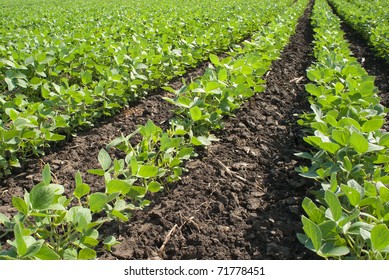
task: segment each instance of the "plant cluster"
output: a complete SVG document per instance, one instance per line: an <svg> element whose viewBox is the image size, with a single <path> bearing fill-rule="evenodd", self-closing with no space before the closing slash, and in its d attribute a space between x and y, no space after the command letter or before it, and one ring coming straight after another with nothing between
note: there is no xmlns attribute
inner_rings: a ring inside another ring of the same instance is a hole
<svg viewBox="0 0 389 280"><path fill-rule="evenodd" d="M20 167L20 160L32 155L41 155L49 144L63 139L83 127L92 125L96 120L115 113L130 101L146 95L152 89L163 85L172 78L183 74L188 67L193 67L206 58L213 52L221 52L267 23L271 17L291 5L293 1L286 0L275 3L269 0L259 2L251 0L218 1L211 4L209 0L193 1L177 4L177 0L153 1L94 1L59 1L37 0L23 1L19 0L2 4L0 27L0 176L9 172L10 167Z"/></svg>
<svg viewBox="0 0 389 280"><path fill-rule="evenodd" d="M351 54L340 27L340 19L332 13L330 7L325 0L317 0L313 9L312 22L315 32L315 41L314 54L317 61L307 72L307 76L312 82L306 85L306 90L311 95L310 100L312 112L304 114L299 123L306 127L308 136L303 139L313 147L312 151L297 154L311 161L311 165L298 167L301 175L315 180L321 183L321 189L312 192L316 200L306 197L301 204L307 215L302 217L304 234L298 234L299 240L308 248L325 258L382 259L389 259L389 190L387 186L389 182L389 133L382 130L387 109L379 103L378 91L374 84L374 77L368 75Z"/></svg>
<svg viewBox="0 0 389 280"><path fill-rule="evenodd" d="M389 9L387 1L383 0L368 1L364 0L341 1L339 0L329 0L329 3L331 3L345 22L365 38L372 47L376 51L377 55L389 62L389 21L388 19Z"/></svg>
<svg viewBox="0 0 389 280"><path fill-rule="evenodd" d="M25 194L24 199L15 197L12 205L19 211L12 219L0 214L0 223L7 229L6 234L13 235L14 240L9 240L8 244L11 248L2 252L0 258L13 259L94 259L101 239L98 230L104 223L114 220L128 221L133 210L140 209L150 204L146 194L160 191L169 183L180 179L183 172L183 162L195 156L195 146L205 146L216 140L209 131L222 127L222 117L231 114L245 99L264 89L262 76L269 69L271 62L278 58L282 49L287 43L309 1L299 0L287 9L283 16L271 17L272 22L253 35L252 40L236 47L229 56L221 60L215 55L210 55L211 65L202 76L177 91L170 88L165 88L177 94L175 98L165 99L177 105L176 115L171 121L171 127L165 131L150 120L128 136L122 136L115 139L99 152L98 158L101 168L89 170L89 173L104 177L105 191L92 193L89 186L82 181L81 175L77 172L75 190L69 198L63 195L64 191L62 186L51 183L50 167L46 165L42 175L43 181ZM103 246L109 250L117 241L112 236L104 238ZM113 147L123 152L123 158L111 158L108 152Z"/></svg>

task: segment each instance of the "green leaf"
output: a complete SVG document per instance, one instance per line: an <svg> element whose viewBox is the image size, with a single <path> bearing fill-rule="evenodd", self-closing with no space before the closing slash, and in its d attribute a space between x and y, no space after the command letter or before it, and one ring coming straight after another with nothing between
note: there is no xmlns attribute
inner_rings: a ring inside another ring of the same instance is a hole
<svg viewBox="0 0 389 280"><path fill-rule="evenodd" d="M138 171L137 175L138 177L147 178L154 177L158 174L158 170L159 170L157 166L155 166L141 165Z"/></svg>
<svg viewBox="0 0 389 280"><path fill-rule="evenodd" d="M212 144L210 140L206 137L202 136L198 136L198 137L193 136L191 139L191 143L196 146L205 146L210 145Z"/></svg>
<svg viewBox="0 0 389 280"><path fill-rule="evenodd" d="M85 83L85 85L90 83L92 81L92 77L91 73L90 73L86 71L86 73L85 71L82 75L82 81L84 85Z"/></svg>
<svg viewBox="0 0 389 280"><path fill-rule="evenodd" d="M326 89L322 86L317 86L311 83L310 83L306 85L305 84L305 88L307 92L314 96L316 96L318 97L324 94L325 90Z"/></svg>
<svg viewBox="0 0 389 280"><path fill-rule="evenodd" d="M108 237L104 239L103 243L106 250L111 251L112 246L117 245L115 244L120 244L120 242L118 242L114 236L108 236Z"/></svg>
<svg viewBox="0 0 389 280"><path fill-rule="evenodd" d="M153 193L160 191L162 189L162 185L160 183L156 182L150 182L148 185L147 190Z"/></svg>
<svg viewBox="0 0 389 280"><path fill-rule="evenodd" d="M342 191L345 193L349 200L351 205L354 206L358 205L361 199L361 196L359 192L355 189L347 185L342 184L341 187Z"/></svg>
<svg viewBox="0 0 389 280"><path fill-rule="evenodd" d="M102 169L89 169L87 172L90 174L101 176L104 176L105 175L105 171Z"/></svg>
<svg viewBox="0 0 389 280"><path fill-rule="evenodd" d="M106 149L101 149L98 156L98 160L104 171L108 170L110 168L111 164L112 163L111 158L107 151L104 150Z"/></svg>
<svg viewBox="0 0 389 280"><path fill-rule="evenodd" d="M105 194L98 192L94 193L93 192L90 196L90 210L93 212L99 212L102 210L103 210L107 203L107 197Z"/></svg>
<svg viewBox="0 0 389 280"><path fill-rule="evenodd" d="M12 204L17 210L25 215L27 215L28 211L28 206L26 202L22 199L14 196L13 198L12 196Z"/></svg>
<svg viewBox="0 0 389 280"><path fill-rule="evenodd" d="M132 198L140 198L144 197L145 193L146 195L147 190L144 188L140 186L132 186L131 190L128 192L128 196Z"/></svg>
<svg viewBox="0 0 389 280"><path fill-rule="evenodd" d="M193 121L197 121L201 119L202 115L201 109L197 106L193 106L195 107L190 108L190 114Z"/></svg>
<svg viewBox="0 0 389 280"><path fill-rule="evenodd" d="M227 70L224 68L223 68L219 70L218 75L218 80L221 81L226 81L228 77L228 75Z"/></svg>
<svg viewBox="0 0 389 280"><path fill-rule="evenodd" d="M365 122L362 126L362 131L365 132L370 132L379 130L382 126L384 122L385 121L381 118L379 119L372 119Z"/></svg>
<svg viewBox="0 0 389 280"><path fill-rule="evenodd" d="M63 254L63 259L66 260L77 260L78 258L78 254L76 249L74 248L69 248L65 249L65 250Z"/></svg>
<svg viewBox="0 0 389 280"><path fill-rule="evenodd" d="M382 203L386 203L389 202L389 189L385 186L381 186L379 190L379 192Z"/></svg>
<svg viewBox="0 0 389 280"><path fill-rule="evenodd" d="M323 254L324 256L329 257L339 257L344 256L350 253L350 252L349 248L342 246L338 247L335 247L331 249L324 253Z"/></svg>
<svg viewBox="0 0 389 280"><path fill-rule="evenodd" d="M78 255L78 260L91 260L96 259L96 251L89 248L83 248L85 249L81 249Z"/></svg>
<svg viewBox="0 0 389 280"><path fill-rule="evenodd" d="M20 223L16 223L14 227L15 245L18 256L22 256L26 254L27 252L27 245L23 235L23 225L19 222Z"/></svg>
<svg viewBox="0 0 389 280"><path fill-rule="evenodd" d="M322 235L319 227L314 223L310 220L304 216L302 216L303 229L308 238L312 241L315 251L317 252L319 251L322 244Z"/></svg>
<svg viewBox="0 0 389 280"><path fill-rule="evenodd" d="M45 185L49 185L52 179L51 176L50 165L48 164L46 164L42 172L42 179Z"/></svg>
<svg viewBox="0 0 389 280"><path fill-rule="evenodd" d="M382 136L381 137L379 141L379 145L387 147L389 147L389 133L387 133Z"/></svg>
<svg viewBox="0 0 389 280"><path fill-rule="evenodd" d="M325 193L325 200L328 205L330 210L332 214L332 217L334 221L338 221L341 218L342 214L342 209L341 204L337 196L332 192L328 190L326 190Z"/></svg>
<svg viewBox="0 0 389 280"><path fill-rule="evenodd" d="M302 207L307 214L310 220L317 224L323 223L325 215L323 211L319 209L311 199L307 197L303 198Z"/></svg>
<svg viewBox="0 0 389 280"><path fill-rule="evenodd" d="M214 55L215 54L210 54L209 57L211 61L214 66L218 66L220 63L218 56Z"/></svg>
<svg viewBox="0 0 389 280"><path fill-rule="evenodd" d="M334 129L332 132L332 138L338 143L344 146L346 146L348 144L350 135L347 130L340 130Z"/></svg>
<svg viewBox="0 0 389 280"><path fill-rule="evenodd" d="M369 144L366 138L362 135L354 131L349 138L351 146L360 154L362 154L368 151L369 147Z"/></svg>
<svg viewBox="0 0 389 280"><path fill-rule="evenodd" d="M80 199L84 196L88 194L90 192L90 188L89 185L83 183L82 180L81 174L78 170L75 177L76 187L73 193L74 194L76 198Z"/></svg>
<svg viewBox="0 0 389 280"><path fill-rule="evenodd" d="M43 244L40 250L40 251L35 254L35 257L41 260L60 260L60 256L45 244Z"/></svg>
<svg viewBox="0 0 389 280"><path fill-rule="evenodd" d="M43 210L48 208L53 202L55 195L55 189L48 186L38 184L38 185L34 186L31 191L30 194L30 200L32 208L38 210Z"/></svg>
<svg viewBox="0 0 389 280"><path fill-rule="evenodd" d="M332 154L336 153L340 148L340 146L338 144L330 142L323 142L319 144L319 147L324 150Z"/></svg>
<svg viewBox="0 0 389 280"><path fill-rule="evenodd" d="M27 251L23 257L33 257L40 251L42 246L44 242L44 240L40 240L36 241L28 247Z"/></svg>
<svg viewBox="0 0 389 280"><path fill-rule="evenodd" d="M107 183L107 192L108 194L117 193L125 194L128 193L131 188L131 184L122 180L117 179L113 179Z"/></svg>
<svg viewBox="0 0 389 280"><path fill-rule="evenodd" d="M375 226L374 226L372 230L371 231L371 238L373 249L377 251L380 251L384 249L388 246L389 246L389 230L385 224L380 224Z"/></svg>

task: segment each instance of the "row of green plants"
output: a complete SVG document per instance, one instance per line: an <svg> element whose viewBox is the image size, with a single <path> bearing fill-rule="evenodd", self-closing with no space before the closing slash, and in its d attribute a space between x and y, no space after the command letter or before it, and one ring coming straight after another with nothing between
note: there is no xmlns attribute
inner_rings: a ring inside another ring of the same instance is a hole
<svg viewBox="0 0 389 280"><path fill-rule="evenodd" d="M377 55L383 58L389 63L389 21L388 17L389 11L389 7L387 1L383 0L368 1L362 0L345 1L337 0L328 0L335 8L337 12L345 22L364 37L377 53Z"/></svg>
<svg viewBox="0 0 389 280"><path fill-rule="evenodd" d="M44 153L44 148L63 140L81 128L91 125L102 118L113 114L131 101L144 96L153 89L164 85L171 79L184 73L188 67L193 67L213 53L225 51L232 45L257 30L259 26L266 25L273 16L292 4L293 0L274 1L244 1L240 0L211 2L207 0L195 1L168 0L160 1L118 1L106 0L50 1L46 0L12 1L3 1L0 16L0 176L9 173L11 167L19 167L22 160L30 156L38 156Z"/></svg>
<svg viewBox="0 0 389 280"><path fill-rule="evenodd" d="M351 54L348 43L344 40L344 33L341 29L339 17L333 14L326 0L316 0L312 16L312 24L314 28L314 55L317 61L307 71L307 75L311 82L305 86L309 96L312 112L303 114L299 122L306 130L307 136L303 139L312 147L312 151L296 154L310 161L310 166L302 166L297 169L302 176L312 179L320 183L321 188L313 191L311 197L306 197L301 204L306 214L302 218L304 234L298 234L299 240L308 248L324 258L343 259L389 259L389 174L389 133L382 129L387 111L380 103L377 89L374 84L374 78L368 74Z"/></svg>
<svg viewBox="0 0 389 280"><path fill-rule="evenodd" d="M83 182L81 173L75 174L75 187L72 195L64 196L64 187L54 182L49 165L45 166L42 173L42 182L36 185L21 198L13 197L12 203L17 213L11 219L0 213L0 222L3 226L8 239L7 246L0 254L1 259L94 259L102 247L109 250L118 242L113 236L103 237L99 234L100 227L107 222L116 221L129 221L134 210L140 210L150 204L150 193L159 192L170 183L179 180L184 170L184 162L196 155L196 147L209 145L217 140L210 131L223 127L223 116L231 115L240 104L249 97L264 90L264 81L262 77L287 43L308 3L308 0L299 0L285 11L282 16L275 16L269 25L261 26L259 32L255 33L250 41L245 41L241 46L237 46L223 59L211 54L209 59L212 63L202 76L176 91L169 87L164 88L176 94L174 98L166 98L167 101L177 105L175 117L171 120L169 129L164 130L150 120L129 135L116 138L105 149L101 149L98 158L101 167L87 172L102 177L105 183L104 192L91 192L91 187ZM109 152L113 148L122 152L122 157L111 157Z"/></svg>

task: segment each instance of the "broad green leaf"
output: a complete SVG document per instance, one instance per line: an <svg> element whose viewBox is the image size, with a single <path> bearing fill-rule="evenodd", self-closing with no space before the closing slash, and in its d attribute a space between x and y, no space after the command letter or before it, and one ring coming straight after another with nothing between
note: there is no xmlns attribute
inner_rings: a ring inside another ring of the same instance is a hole
<svg viewBox="0 0 389 280"><path fill-rule="evenodd" d="M223 68L219 70L218 75L218 80L221 81L226 81L228 77L228 75L227 70L224 68Z"/></svg>
<svg viewBox="0 0 389 280"><path fill-rule="evenodd" d="M305 88L307 92L314 96L316 96L318 97L325 93L325 88L322 86L317 86L311 83L310 83L306 85L305 84Z"/></svg>
<svg viewBox="0 0 389 280"><path fill-rule="evenodd" d="M27 246L26 242L23 235L23 225L19 222L20 223L16 223L14 227L15 245L18 256L22 256L26 254L28 249Z"/></svg>
<svg viewBox="0 0 389 280"><path fill-rule="evenodd" d="M101 149L98 155L98 160L104 171L108 170L110 168L112 161L110 156L106 150L105 149Z"/></svg>
<svg viewBox="0 0 389 280"><path fill-rule="evenodd" d="M379 224L375 226L374 226L372 230L371 231L371 239L374 251L375 250L380 251L384 249L388 246L389 246L389 230L385 224Z"/></svg>
<svg viewBox="0 0 389 280"><path fill-rule="evenodd" d="M306 197L303 199L302 206L302 207L307 214L310 220L312 220L314 223L319 224L323 222L324 220L324 216L325 216L324 212L320 210L310 198Z"/></svg>
<svg viewBox="0 0 389 280"><path fill-rule="evenodd" d="M103 210L107 203L107 197L105 194L98 192L94 193L93 192L90 196L90 210L93 212L99 212L102 210Z"/></svg>
<svg viewBox="0 0 389 280"><path fill-rule="evenodd" d="M112 246L119 244L121 243L119 242L118 242L114 236L108 236L108 237L104 239L103 243L105 248L109 251L111 251Z"/></svg>
<svg viewBox="0 0 389 280"><path fill-rule="evenodd" d="M353 132L349 138L351 146L360 154L362 154L368 151L369 147L369 144L366 138L362 135L356 132Z"/></svg>
<svg viewBox="0 0 389 280"><path fill-rule="evenodd" d="M35 254L35 257L41 260L59 260L60 258L60 256L54 251L45 244L43 244L40 249L40 251Z"/></svg>
<svg viewBox="0 0 389 280"><path fill-rule="evenodd" d="M111 211L110 214L122 221L127 221L129 220L128 217L127 218L124 214L119 211L114 209L114 210Z"/></svg>
<svg viewBox="0 0 389 280"><path fill-rule="evenodd" d="M94 247L98 245L99 243L99 241L95 238L89 236L85 236L81 239L81 243L86 246L89 247Z"/></svg>
<svg viewBox="0 0 389 280"><path fill-rule="evenodd" d="M153 193L160 191L162 189L162 185L160 183L156 182L150 182L147 187L147 190Z"/></svg>
<svg viewBox="0 0 389 280"><path fill-rule="evenodd" d="M157 166L155 166L141 165L138 171L137 175L138 177L147 178L154 177L158 174L158 170L159 170Z"/></svg>
<svg viewBox="0 0 389 280"><path fill-rule="evenodd" d="M389 202L389 189L385 186L381 186L379 190L379 192L382 203L386 203Z"/></svg>
<svg viewBox="0 0 389 280"><path fill-rule="evenodd" d="M350 135L347 131L348 130L340 130L334 129L332 132L332 138L338 143L344 146L346 146L348 144Z"/></svg>
<svg viewBox="0 0 389 280"><path fill-rule="evenodd" d="M385 121L381 118L379 119L372 119L365 122L362 126L362 131L365 132L370 132L379 130L382 126L384 122Z"/></svg>
<svg viewBox="0 0 389 280"><path fill-rule="evenodd" d="M47 163L44 167L43 171L42 172L42 179L45 185L49 185L51 181L52 178L51 177L50 165L48 164Z"/></svg>
<svg viewBox="0 0 389 280"><path fill-rule="evenodd" d="M149 119L145 125L140 127L139 132L142 136L146 137L154 135L157 133L162 132L162 129L156 125Z"/></svg>
<svg viewBox="0 0 389 280"><path fill-rule="evenodd" d="M382 136L381 137L379 141L379 145L387 147L389 147L389 133L387 133Z"/></svg>
<svg viewBox="0 0 389 280"><path fill-rule="evenodd" d="M319 251L322 244L322 236L319 226L314 223L310 220L304 216L302 216L303 229L308 238L312 241L315 251L317 252Z"/></svg>
<svg viewBox="0 0 389 280"><path fill-rule="evenodd" d="M342 184L341 187L342 191L345 193L349 200L351 205L354 206L358 205L361 199L361 194L355 189L347 185Z"/></svg>
<svg viewBox="0 0 389 280"><path fill-rule="evenodd" d="M341 204L337 196L332 192L328 190L326 190L325 193L325 200L328 205L330 210L332 214L332 217L334 221L338 221L341 218L342 214L342 209Z"/></svg>
<svg viewBox="0 0 389 280"><path fill-rule="evenodd" d="M339 257L344 256L350 253L350 252L349 248L344 246L339 246L341 247L335 247L325 253L323 253L323 256L330 257Z"/></svg>
<svg viewBox="0 0 389 280"><path fill-rule="evenodd" d="M90 73L86 71L86 73L85 71L82 75L82 81L84 85L85 83L85 85L90 83L92 81L92 77L91 73Z"/></svg>
<svg viewBox="0 0 389 280"><path fill-rule="evenodd" d="M44 242L44 240L39 240L35 242L28 247L27 251L23 257L33 257L40 251L42 246Z"/></svg>
<svg viewBox="0 0 389 280"><path fill-rule="evenodd" d="M336 232L336 228L337 224L333 221L329 220L327 220L318 225L321 231L322 235L322 237L324 240L333 238L339 234Z"/></svg>
<svg viewBox="0 0 389 280"><path fill-rule="evenodd" d="M78 224L81 218L82 218L87 222L85 223L90 223L92 220L91 210L87 208L83 208L82 206L75 206L71 208L70 208L68 212L66 213L66 217L65 217L68 222L74 223Z"/></svg>
<svg viewBox="0 0 389 280"><path fill-rule="evenodd" d="M132 186L131 190L128 192L128 196L132 198L140 198L144 197L145 193L146 195L147 190L145 188L138 186Z"/></svg>
<svg viewBox="0 0 389 280"><path fill-rule="evenodd" d="M13 198L12 196L12 204L17 210L25 215L27 215L28 211L28 206L26 202L22 199L14 196Z"/></svg>
<svg viewBox="0 0 389 280"><path fill-rule="evenodd" d="M117 179L113 179L107 183L107 191L106 191L108 194L117 193L125 194L128 193L131 188L131 184L122 180Z"/></svg>
<svg viewBox="0 0 389 280"><path fill-rule="evenodd" d="M190 114L193 121L197 121L201 119L202 118L202 114L201 109L197 106L193 106L195 107L190 108Z"/></svg>
<svg viewBox="0 0 389 280"><path fill-rule="evenodd" d="M80 250L78 256L78 260L91 260L96 259L96 251L89 248L85 248Z"/></svg>
<svg viewBox="0 0 389 280"><path fill-rule="evenodd" d="M320 143L319 147L324 150L332 154L336 153L340 148L340 146L338 144L330 142L324 142Z"/></svg>
<svg viewBox="0 0 389 280"><path fill-rule="evenodd" d="M210 140L206 137L202 136L198 136L198 137L193 136L191 139L191 143L196 146L205 146L210 145L212 144Z"/></svg>
<svg viewBox="0 0 389 280"><path fill-rule="evenodd" d="M81 174L78 170L75 177L76 187L73 193L74 194L76 198L80 199L84 196L88 194L90 191L90 186L82 182L82 179Z"/></svg>
<svg viewBox="0 0 389 280"><path fill-rule="evenodd" d="M220 64L220 60L219 60L218 56L214 55L215 54L210 54L209 57L211 61L214 66L218 66Z"/></svg>
<svg viewBox="0 0 389 280"><path fill-rule="evenodd" d="M30 200L32 208L32 209L41 210L47 209L53 202L55 195L55 189L50 187L50 186L41 185L37 184L39 185L34 186L31 191L30 194Z"/></svg>
<svg viewBox="0 0 389 280"><path fill-rule="evenodd" d="M78 258L78 254L76 249L74 248L69 248L65 249L65 250L63 254L63 259L66 260L77 260Z"/></svg>

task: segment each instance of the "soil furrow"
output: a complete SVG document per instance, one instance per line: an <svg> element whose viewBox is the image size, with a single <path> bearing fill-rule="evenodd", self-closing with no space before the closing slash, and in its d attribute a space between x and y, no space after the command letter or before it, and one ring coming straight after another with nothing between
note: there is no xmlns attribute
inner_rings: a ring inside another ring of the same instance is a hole
<svg viewBox="0 0 389 280"><path fill-rule="evenodd" d="M225 129L217 133L220 142L212 145L197 159L189 161L186 166L189 172L178 184L152 198L153 204L143 212L135 212L130 224L114 224L104 228L107 234L115 234L122 243L115 246L112 254L105 254L99 258L106 259L116 258L123 259L307 259L318 258L314 254L306 250L297 240L296 233L301 231L301 202L312 186L312 182L306 180L298 175L293 169L300 163L293 153L306 149L301 139L301 132L296 123L296 115L308 108L304 87L306 82L306 69L312 62L312 28L309 21L312 3L299 22L296 34L292 36L280 59L275 62L267 76L267 91L253 97L231 118L226 122Z"/></svg>

